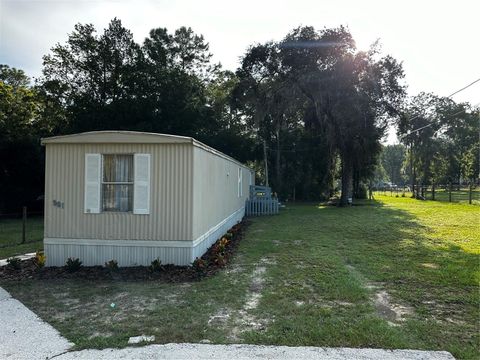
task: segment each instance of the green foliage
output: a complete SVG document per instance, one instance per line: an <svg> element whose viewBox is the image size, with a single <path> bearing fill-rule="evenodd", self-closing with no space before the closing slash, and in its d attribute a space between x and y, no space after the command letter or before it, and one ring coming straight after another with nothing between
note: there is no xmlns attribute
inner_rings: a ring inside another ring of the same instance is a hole
<svg viewBox="0 0 480 360"><path fill-rule="evenodd" d="M65 270L70 273L73 273L79 270L82 266L82 260L81 262L78 258L74 258L70 257L66 260L65 266Z"/></svg>
<svg viewBox="0 0 480 360"><path fill-rule="evenodd" d="M368 52L357 51L352 37L347 28L342 27L317 31L312 27L300 27L290 32L281 42L270 42L251 47L243 58L242 67L236 72L240 80L235 92L239 106L249 125L270 148L269 160L274 173L272 183L281 192L293 192L308 198L313 190L319 196L328 197L332 192L337 159L341 160L342 194L342 204L363 180L372 177L380 148L379 141L386 127L386 118L397 115L406 89L399 83L404 74L401 65L389 56L380 58L375 46ZM289 161L289 151L294 161Z"/></svg>
<svg viewBox="0 0 480 360"><path fill-rule="evenodd" d="M7 265L12 268L16 270L22 269L21 268L21 262L20 258L16 257L12 257L7 259Z"/></svg>
<svg viewBox="0 0 480 360"><path fill-rule="evenodd" d="M407 179L404 179L402 175L402 167L405 160L406 154L406 150L405 146L401 144L395 145L388 145L382 148L382 152L381 161L390 182L397 185L403 185Z"/></svg>
<svg viewBox="0 0 480 360"><path fill-rule="evenodd" d="M226 265L227 261L225 254L221 252L217 252L214 257L214 262L218 267L222 267Z"/></svg>
<svg viewBox="0 0 480 360"><path fill-rule="evenodd" d="M20 70L0 64L0 194L0 211L13 212L19 212L22 206L30 203L43 193L43 157L40 147L40 137L44 134L41 121L42 103L35 88L29 86L30 79Z"/></svg>
<svg viewBox="0 0 480 360"><path fill-rule="evenodd" d="M480 171L479 161L480 143L478 136L480 129L480 108L473 108L468 104L463 103L457 104L453 100L436 96L432 94L422 93L410 100L398 124L400 134L404 143L409 146L408 160L404 166L408 171L409 175L415 177L414 181L425 184L438 183L459 183L463 181L473 182L479 177ZM410 160L413 166L413 173L410 169Z"/></svg>
<svg viewBox="0 0 480 360"><path fill-rule="evenodd" d="M160 259L159 258L155 258L151 263L149 268L151 272L157 272L165 270L162 264Z"/></svg>
<svg viewBox="0 0 480 360"><path fill-rule="evenodd" d="M109 269L111 271L117 271L119 269L118 262L115 260L113 259L105 263L105 268Z"/></svg>

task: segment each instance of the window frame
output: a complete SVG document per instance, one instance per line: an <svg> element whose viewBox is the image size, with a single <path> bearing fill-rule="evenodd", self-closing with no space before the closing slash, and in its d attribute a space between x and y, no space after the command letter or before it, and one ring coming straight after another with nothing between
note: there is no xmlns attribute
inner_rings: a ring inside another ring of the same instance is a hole
<svg viewBox="0 0 480 360"><path fill-rule="evenodd" d="M100 213L133 213L134 207L135 185L135 158L134 153L100 153L101 157L100 196ZM105 156L110 156L109 155L132 156L132 177L131 175L132 181L130 182L108 182L104 181L104 162ZM131 185L132 189L131 206L128 206L132 209L125 211L117 210L104 210L104 185Z"/></svg>

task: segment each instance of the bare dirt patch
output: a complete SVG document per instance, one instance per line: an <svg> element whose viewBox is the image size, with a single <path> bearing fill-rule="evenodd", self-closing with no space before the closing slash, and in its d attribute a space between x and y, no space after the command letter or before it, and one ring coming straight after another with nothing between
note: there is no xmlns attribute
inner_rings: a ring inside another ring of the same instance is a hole
<svg viewBox="0 0 480 360"><path fill-rule="evenodd" d="M426 268L433 269L438 269L439 267L439 265L434 263L423 263L420 265Z"/></svg>
<svg viewBox="0 0 480 360"><path fill-rule="evenodd" d="M363 287L374 293L371 298L375 308L376 314L383 319L386 320L389 325L394 326L398 326L401 322L405 321L407 317L411 316L414 312L412 307L402 304L393 301L390 295L384 288L384 284L377 282L371 282L366 279L351 265L346 265L346 266L350 273L360 281Z"/></svg>
<svg viewBox="0 0 480 360"><path fill-rule="evenodd" d="M96 338L107 338L112 336L114 335L110 332L100 333L102 332L95 331L95 332L91 334L88 338L90 340Z"/></svg>
<svg viewBox="0 0 480 360"><path fill-rule="evenodd" d="M229 266L225 269L225 273L228 274L236 274L240 273L244 271L244 267L238 264L233 264L235 265Z"/></svg>
<svg viewBox="0 0 480 360"><path fill-rule="evenodd" d="M232 341L237 342L241 340L241 334L246 331L252 330L259 331L265 330L267 325L272 320L263 319L259 319L251 312L258 307L261 298L265 283L265 276L267 265L271 265L276 263L275 259L269 258L262 258L253 271L251 277L251 281L248 290L245 302L242 308L238 311L226 314L221 314L219 315L228 318L233 317L233 326L229 336ZM219 313L214 316L218 317Z"/></svg>
<svg viewBox="0 0 480 360"><path fill-rule="evenodd" d="M231 310L227 309L220 309L218 312L211 316L210 317L208 321L208 324L212 326L225 326L230 318L231 316Z"/></svg>
<svg viewBox="0 0 480 360"><path fill-rule="evenodd" d="M376 311L378 315L386 320L390 325L395 326L400 322L405 321L406 317L413 314L413 308L393 302L390 296L386 290L380 290L374 294L374 303Z"/></svg>
<svg viewBox="0 0 480 360"><path fill-rule="evenodd" d="M439 303L434 300L426 300L421 303L427 308L429 318L439 323L448 324L452 324L460 326L466 325L468 323L464 320L467 315L463 307L456 306L456 304L451 304Z"/></svg>

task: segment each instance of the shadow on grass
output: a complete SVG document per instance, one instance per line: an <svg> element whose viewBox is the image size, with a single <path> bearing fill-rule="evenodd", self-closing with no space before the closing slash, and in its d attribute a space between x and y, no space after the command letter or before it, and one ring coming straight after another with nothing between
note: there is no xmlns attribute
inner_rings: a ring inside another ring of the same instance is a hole
<svg viewBox="0 0 480 360"><path fill-rule="evenodd" d="M479 296L477 279L479 257L462 249L452 237L439 239L433 236L436 224L433 219L394 207L390 204L376 200L360 202L363 206L340 208L334 206L303 204L289 204L290 211L282 213L279 217L257 220L264 230L256 235L255 246L264 251L254 253L256 262L267 252L280 265L270 271L270 280L260 312L273 314L276 318L288 319L287 324L278 321L263 334L251 332L247 334L247 340L258 343L293 345L360 346L436 349L449 350L461 358L478 357ZM362 304L368 300L368 290L361 289L361 282L373 283L386 290L394 300L413 308L414 312L405 323L393 328L372 319L372 308ZM351 266L363 277L362 281L352 278L347 266ZM311 312L293 304L309 304L320 309ZM309 323L313 320L323 322L323 326ZM352 310L348 304L356 304L359 310ZM446 208L445 216L462 216L457 214L450 214ZM298 319L292 318L291 313L297 314Z"/></svg>

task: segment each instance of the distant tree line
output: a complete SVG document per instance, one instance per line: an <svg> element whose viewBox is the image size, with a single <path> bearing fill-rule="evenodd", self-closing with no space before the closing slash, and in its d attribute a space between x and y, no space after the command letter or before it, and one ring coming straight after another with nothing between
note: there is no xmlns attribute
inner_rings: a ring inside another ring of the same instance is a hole
<svg viewBox="0 0 480 360"><path fill-rule="evenodd" d="M113 129L155 132L191 136L255 167L259 183L265 181L264 153L267 157L271 186L281 197L308 200L329 198L341 186L341 204L347 204L350 198L362 196L365 187L378 172L382 150L380 141L389 125L396 124L408 151L403 148L403 163L413 152L415 176L430 181L441 176L476 176L478 168L478 111L465 104L459 104L426 94L407 100L401 64L391 57L381 55L376 43L367 51L358 51L349 30L343 27L319 30L309 27L297 27L279 41L253 45L246 51L236 72L224 71L219 64L212 63L208 42L189 28L183 26L172 33L164 28L153 29L142 44L136 44L130 31L114 18L101 34L90 24L76 26L64 44L56 44L44 58L42 76L32 83L23 71L4 65L0 66L0 212L14 211L43 195L44 154L40 144L41 137L88 131ZM405 170L384 164L386 172L393 180L405 175ZM426 131L410 132L431 121L436 123Z"/></svg>

